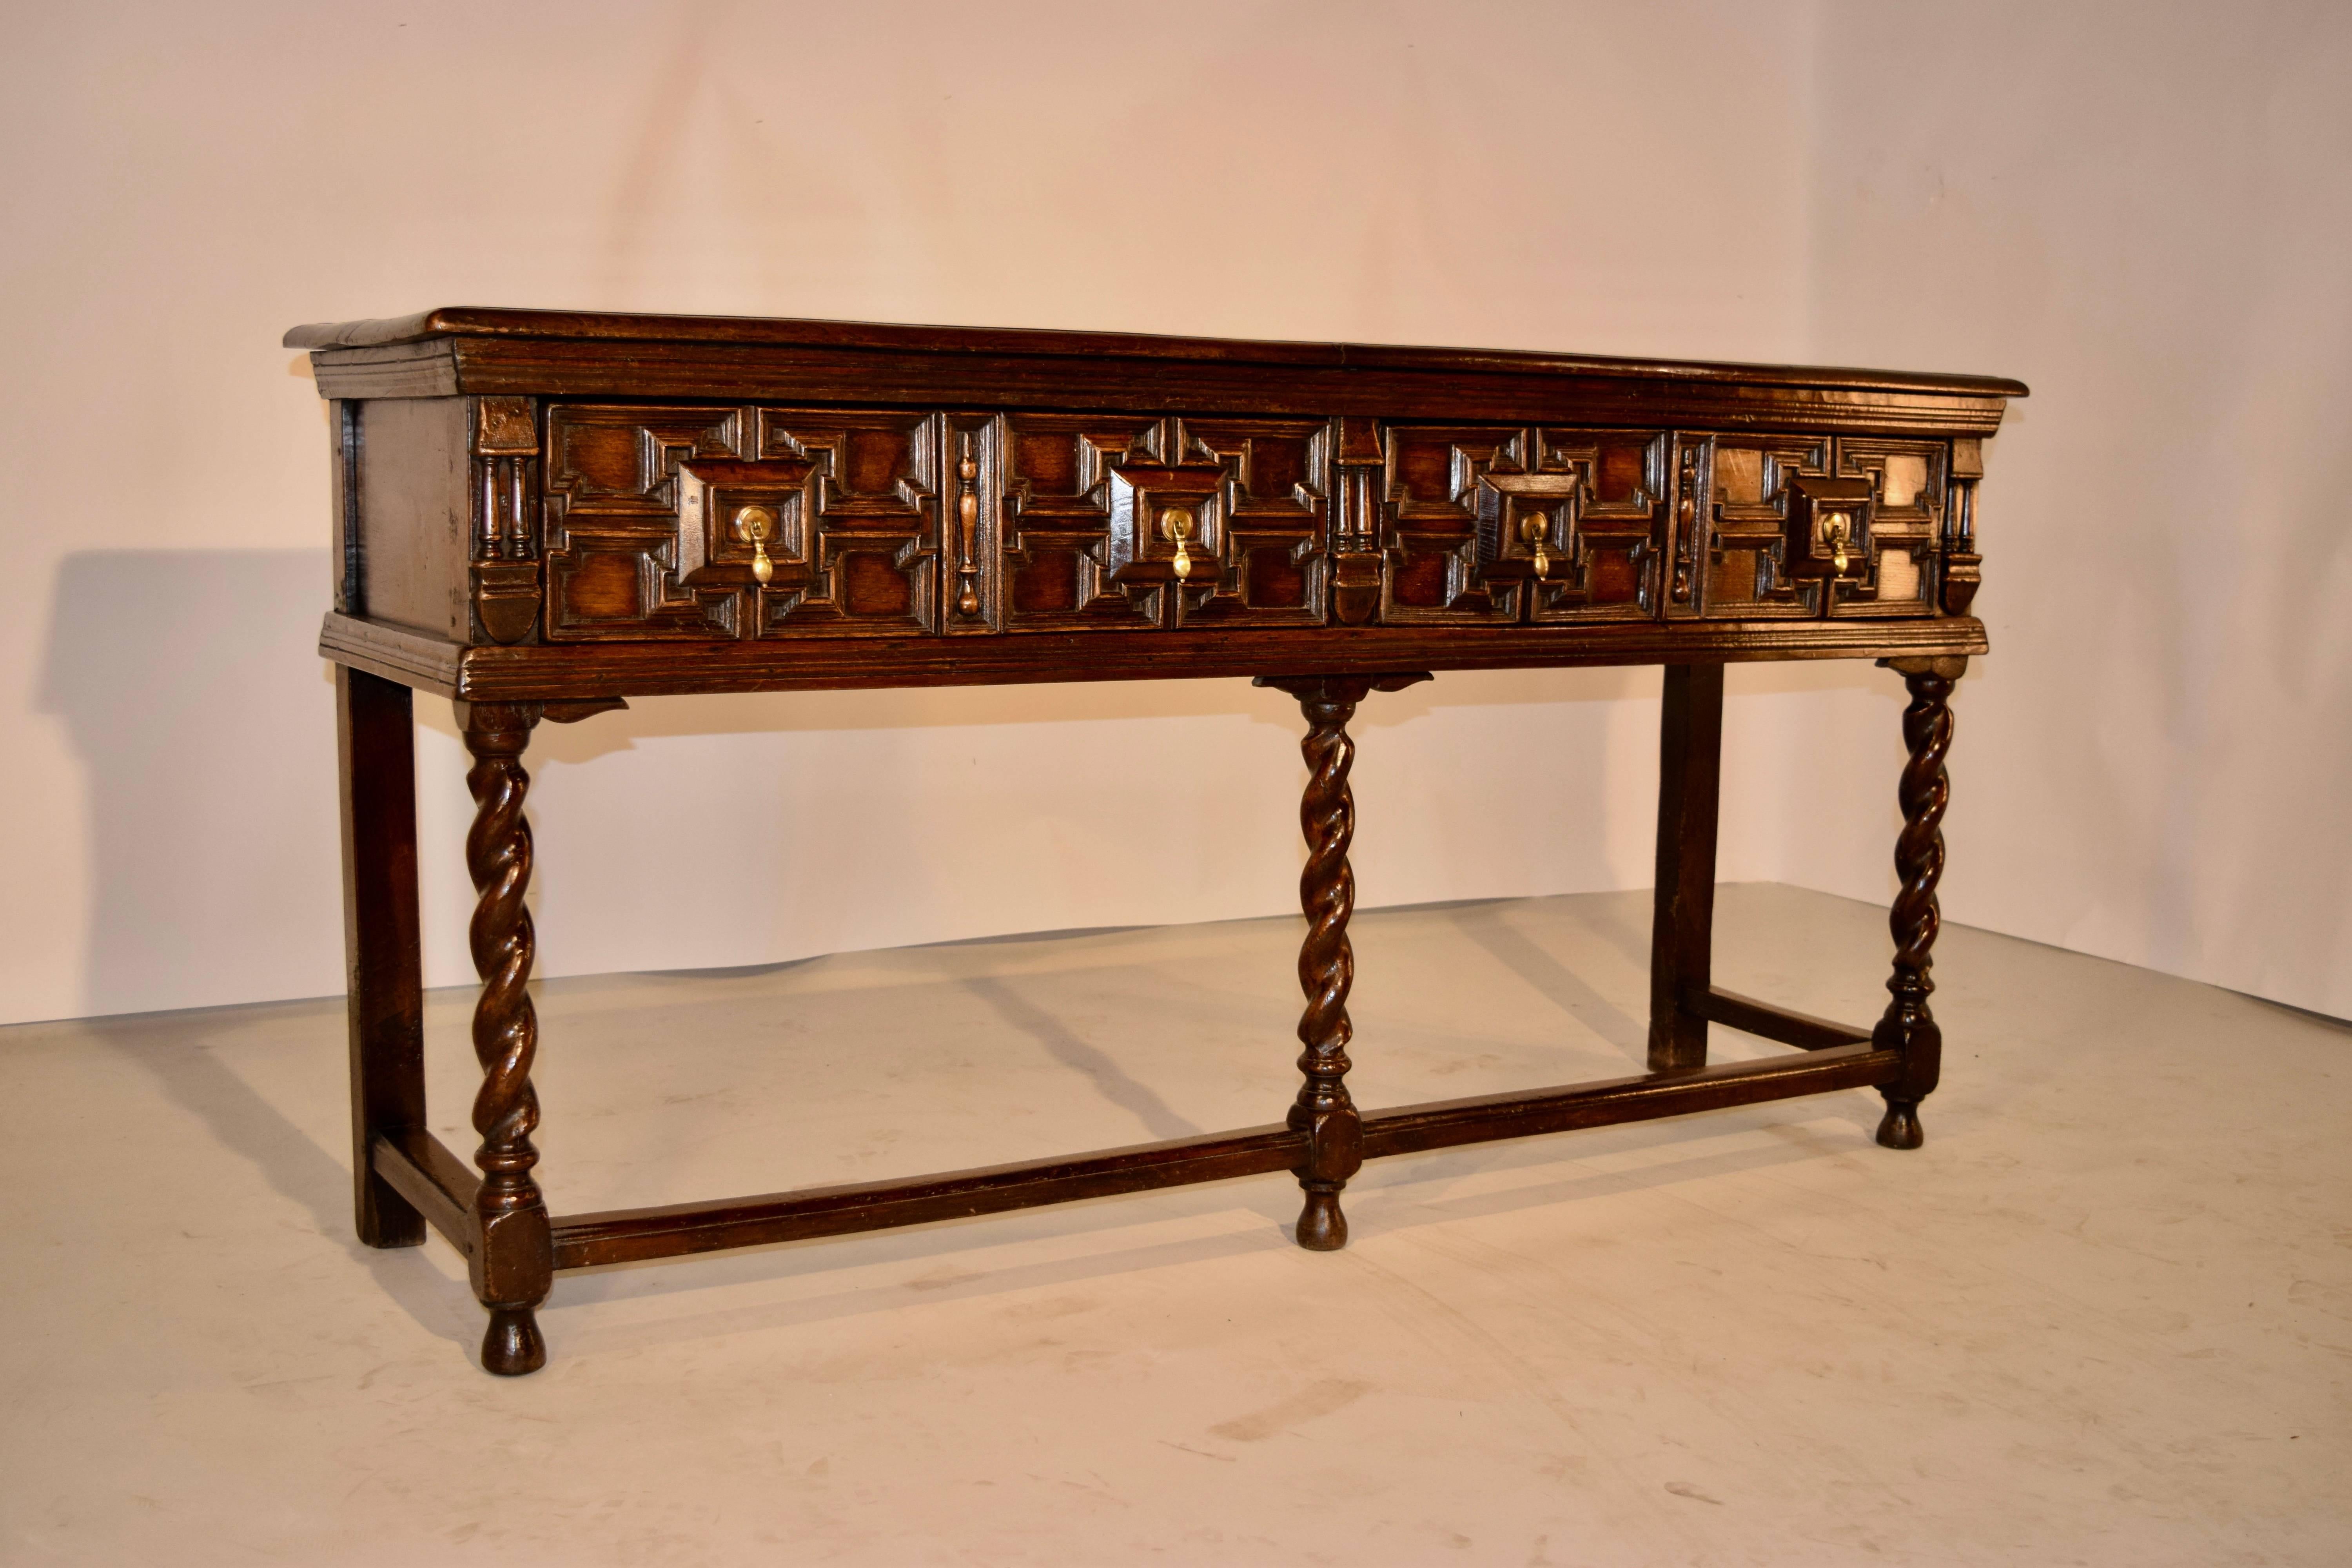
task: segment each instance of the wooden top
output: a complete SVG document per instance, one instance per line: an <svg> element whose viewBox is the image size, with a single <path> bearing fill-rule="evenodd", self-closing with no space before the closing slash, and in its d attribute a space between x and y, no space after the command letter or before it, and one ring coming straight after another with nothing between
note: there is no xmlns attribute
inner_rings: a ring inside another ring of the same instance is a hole
<svg viewBox="0 0 2352 1568"><path fill-rule="evenodd" d="M612 346L688 345L916 352L931 355L1178 362L1320 371L1350 370L1458 374L1468 373L1558 374L1703 384L1954 395L1998 398L2027 396L2027 386L2009 378L1859 369L1639 359L1504 350L1178 337L1128 333L901 325L784 319L585 312L445 306L403 317L299 326L285 333L285 347L318 351L379 349L439 339L536 340Z"/></svg>

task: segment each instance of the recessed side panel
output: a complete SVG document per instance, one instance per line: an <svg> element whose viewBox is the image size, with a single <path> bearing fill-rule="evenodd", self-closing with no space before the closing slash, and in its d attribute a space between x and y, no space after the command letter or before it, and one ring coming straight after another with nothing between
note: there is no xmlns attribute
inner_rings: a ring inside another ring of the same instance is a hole
<svg viewBox="0 0 2352 1568"><path fill-rule="evenodd" d="M391 398L368 402L358 410L356 459L345 471L355 484L357 502L346 518L356 522L356 542L346 541L350 577L369 618L430 633L460 644L470 641L468 521L471 513L469 398Z"/></svg>

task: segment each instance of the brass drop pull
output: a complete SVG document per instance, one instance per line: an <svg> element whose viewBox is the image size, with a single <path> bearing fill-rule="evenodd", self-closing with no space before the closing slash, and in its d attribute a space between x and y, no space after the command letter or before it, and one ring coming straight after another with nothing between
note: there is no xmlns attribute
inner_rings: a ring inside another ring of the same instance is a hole
<svg viewBox="0 0 2352 1568"><path fill-rule="evenodd" d="M1175 551L1171 564L1173 574L1180 583L1188 580L1192 567L1192 561L1186 545L1193 525L1190 515L1181 510L1170 509L1160 513L1160 525L1162 536L1174 543Z"/></svg>
<svg viewBox="0 0 2352 1568"><path fill-rule="evenodd" d="M751 569L755 581L763 586L771 581L773 574L773 563L765 548L766 542L773 536L777 517L772 509L758 506L746 506L738 510L732 521L732 531L739 541L752 544L755 552Z"/></svg>
<svg viewBox="0 0 2352 1568"><path fill-rule="evenodd" d="M1547 575L1549 561L1546 549L1549 531L1549 519L1538 510L1524 518L1520 524L1520 535L1531 550L1535 574L1540 580Z"/></svg>
<svg viewBox="0 0 2352 1568"><path fill-rule="evenodd" d="M1833 512L1827 515L1823 522L1824 541L1833 551L1833 571L1842 575L1848 570L1851 525L1849 515L1842 512Z"/></svg>

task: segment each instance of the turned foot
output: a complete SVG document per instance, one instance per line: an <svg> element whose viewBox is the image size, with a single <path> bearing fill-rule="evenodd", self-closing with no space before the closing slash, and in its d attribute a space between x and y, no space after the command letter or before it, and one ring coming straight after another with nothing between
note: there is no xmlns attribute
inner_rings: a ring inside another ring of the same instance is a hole
<svg viewBox="0 0 2352 1568"><path fill-rule="evenodd" d="M481 1360L485 1370L501 1376L519 1376L541 1369L546 1362L546 1346L530 1308L490 1308L489 1321L482 1346Z"/></svg>
<svg viewBox="0 0 2352 1568"><path fill-rule="evenodd" d="M1340 1207L1339 1190L1318 1191L1308 1189L1297 1227L1296 1240L1302 1248L1319 1251L1342 1250L1348 1240L1348 1225Z"/></svg>
<svg viewBox="0 0 2352 1568"><path fill-rule="evenodd" d="M1924 1141L1923 1130L1917 1117L1917 1102L1888 1098L1886 1110L1876 1131L1875 1140L1878 1144L1893 1149L1914 1150L1920 1148Z"/></svg>

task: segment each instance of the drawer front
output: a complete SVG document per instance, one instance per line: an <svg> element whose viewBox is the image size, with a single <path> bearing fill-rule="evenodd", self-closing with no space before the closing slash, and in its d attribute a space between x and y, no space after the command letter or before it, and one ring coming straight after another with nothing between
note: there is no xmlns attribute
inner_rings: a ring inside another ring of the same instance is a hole
<svg viewBox="0 0 2352 1568"><path fill-rule="evenodd" d="M1699 593L1699 613L1717 618L1924 616L1935 615L1938 551L1949 465L1948 445L1936 440L1866 437L1780 437L1743 434L1692 437L1695 511L1706 519Z"/></svg>
<svg viewBox="0 0 2352 1568"><path fill-rule="evenodd" d="M1666 432L1488 426L1397 425L1385 430L1381 541L1385 559L1380 618L1386 624L1530 624L1651 618L1657 613L1672 444Z"/></svg>
<svg viewBox="0 0 2352 1568"><path fill-rule="evenodd" d="M978 489L970 552L959 537L946 567L958 582L949 630L1025 632L1171 626L1296 626L1318 625L1326 616L1331 422L1318 420L1019 413L949 416L953 464Z"/></svg>
<svg viewBox="0 0 2352 1568"><path fill-rule="evenodd" d="M547 634L551 641L908 634L938 629L940 416L894 410L558 405L548 413L545 465Z"/></svg>
<svg viewBox="0 0 2352 1568"><path fill-rule="evenodd" d="M1932 439L1266 417L671 405L555 404L546 413L543 455L545 637L554 641L1049 633L1182 626L1532 626L1698 616L1734 620L1936 615L1949 445Z"/></svg>

